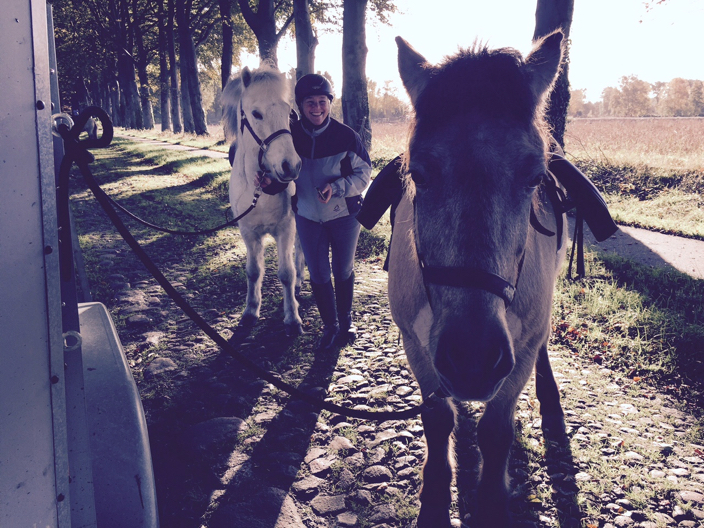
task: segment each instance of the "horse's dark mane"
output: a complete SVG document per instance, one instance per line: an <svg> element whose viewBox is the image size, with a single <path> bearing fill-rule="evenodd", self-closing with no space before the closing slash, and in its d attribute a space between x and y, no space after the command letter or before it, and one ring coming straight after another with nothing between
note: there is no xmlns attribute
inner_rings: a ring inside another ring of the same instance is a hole
<svg viewBox="0 0 704 528"><path fill-rule="evenodd" d="M524 61L520 52L511 48L490 50L485 46L475 44L473 48L461 50L457 55L448 58L432 70L430 80L419 97L416 106L416 114L421 121L424 116L436 116L428 118L445 120L449 110L453 114L464 114L474 111L496 118L512 116L529 121L533 120L537 103L525 77L522 68Z"/></svg>

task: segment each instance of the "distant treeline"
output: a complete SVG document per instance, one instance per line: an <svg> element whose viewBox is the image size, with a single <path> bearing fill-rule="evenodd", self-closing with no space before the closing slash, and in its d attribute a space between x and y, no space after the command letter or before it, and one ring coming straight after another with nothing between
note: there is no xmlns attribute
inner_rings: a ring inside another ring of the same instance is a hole
<svg viewBox="0 0 704 528"><path fill-rule="evenodd" d="M389 122L405 120L410 113L410 108L407 102L398 97L397 89L393 87L391 81L385 81L384 86L380 87L375 81L368 79L367 84L370 118L371 122ZM201 83L203 94L203 99L207 114L208 124L218 124L223 114L219 99L220 90L219 79L209 83L207 79L203 79ZM337 101L332 105L331 116L343 122L341 103L338 101L342 91L336 86L332 77L328 72L319 72L329 80L336 95ZM290 93L293 94L296 82L296 73L294 68L284 73L290 85ZM289 102L295 107L293 99Z"/></svg>
<svg viewBox="0 0 704 528"><path fill-rule="evenodd" d="M586 89L571 90L571 99L567 114L572 117L640 117L651 116L674 117L704 117L704 83L700 80L691 80L676 78L668 82L649 83L632 75L622 77L618 88L608 87L603 90L600 100L594 103L586 101Z"/></svg>

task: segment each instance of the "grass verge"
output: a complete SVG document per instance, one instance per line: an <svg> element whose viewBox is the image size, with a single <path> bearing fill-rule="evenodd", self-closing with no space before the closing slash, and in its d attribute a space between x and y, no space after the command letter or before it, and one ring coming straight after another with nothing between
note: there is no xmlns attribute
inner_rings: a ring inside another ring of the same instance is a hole
<svg viewBox="0 0 704 528"><path fill-rule="evenodd" d="M553 341L567 346L575 353L596 364L619 372L633 380L653 383L665 391L679 394L689 400L702 403L702 381L704 374L704 286L702 282L674 270L654 269L617 256L599 256L595 253L587 253L588 266L586 279L574 282L563 277L555 292Z"/></svg>

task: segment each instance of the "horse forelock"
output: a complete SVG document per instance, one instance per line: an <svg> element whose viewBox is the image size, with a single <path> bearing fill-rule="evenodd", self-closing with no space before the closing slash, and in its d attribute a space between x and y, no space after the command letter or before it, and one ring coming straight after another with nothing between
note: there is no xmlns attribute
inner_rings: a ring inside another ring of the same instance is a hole
<svg viewBox="0 0 704 528"><path fill-rule="evenodd" d="M491 118L509 117L529 122L534 119L538 102L530 88L528 80L523 70L524 60L519 52L510 48L492 50L475 44L474 48L462 50L454 56L450 57L431 71L430 79L416 102L416 112L417 120L425 125L441 125L447 118L449 111L456 116L476 112Z"/></svg>
<svg viewBox="0 0 704 528"><path fill-rule="evenodd" d="M289 94L289 87L284 75L271 65L265 62L257 69L252 71L251 82L247 90L253 89L256 85L256 89L264 89L269 91L274 96L279 97L288 102Z"/></svg>
<svg viewBox="0 0 704 528"><path fill-rule="evenodd" d="M280 97L285 101L289 101L289 87L284 75L272 65L264 61L259 68L251 71L249 86L244 87L240 74L231 78L223 91L221 98L221 103L223 107L223 116L222 121L226 138L231 141L237 136L240 116L239 107L245 92L254 89L259 90L264 89L273 97Z"/></svg>

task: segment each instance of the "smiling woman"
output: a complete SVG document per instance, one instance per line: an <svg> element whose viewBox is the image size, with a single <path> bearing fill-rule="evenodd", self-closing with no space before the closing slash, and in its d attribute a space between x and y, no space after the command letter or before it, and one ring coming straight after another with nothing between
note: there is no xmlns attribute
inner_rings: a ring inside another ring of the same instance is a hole
<svg viewBox="0 0 704 528"><path fill-rule="evenodd" d="M358 134L350 128L330 117L330 104L334 98L331 84L324 76L309 73L299 80L295 89L296 101L304 117L292 126L293 141L303 163L300 176L297 182L296 223L299 238L310 274L311 286L324 327L317 349L327 351L336 346L345 346L356 339L356 329L352 324L352 306L354 287L354 259L361 226L355 218L361 206L362 194L369 182L371 173L371 160ZM333 289L332 276L336 281ZM332 263L329 255L332 251Z"/></svg>

